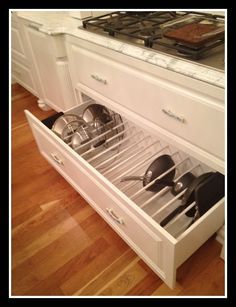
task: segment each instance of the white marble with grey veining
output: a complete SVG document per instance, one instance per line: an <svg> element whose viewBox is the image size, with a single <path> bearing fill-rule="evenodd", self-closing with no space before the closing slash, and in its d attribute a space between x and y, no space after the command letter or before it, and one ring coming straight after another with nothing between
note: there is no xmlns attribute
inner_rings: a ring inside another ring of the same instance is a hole
<svg viewBox="0 0 236 307"><path fill-rule="evenodd" d="M78 28L82 25L80 20L69 16L68 11L17 11L17 16L26 19L31 22L39 25L39 31L50 35L67 34L75 36L113 50L149 63L181 74L222 88L225 88L225 75L224 71L219 70L169 55L159 52L136 46L116 40L112 38L90 32Z"/></svg>

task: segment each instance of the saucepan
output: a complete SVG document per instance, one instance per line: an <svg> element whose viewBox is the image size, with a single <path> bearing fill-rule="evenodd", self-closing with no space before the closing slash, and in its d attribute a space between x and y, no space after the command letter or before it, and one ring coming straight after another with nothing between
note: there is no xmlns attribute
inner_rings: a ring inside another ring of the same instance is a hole
<svg viewBox="0 0 236 307"><path fill-rule="evenodd" d="M85 124L84 120L81 117L74 114L65 114L57 118L52 127L52 131L65 141L68 142L70 141L68 137L69 136L73 134L80 126Z"/></svg>
<svg viewBox="0 0 236 307"><path fill-rule="evenodd" d="M87 124L84 124L79 127L78 128L72 137L71 141L71 145L73 149L75 149L79 154L83 153L88 150L91 146L90 144L86 144L88 145L81 147L83 148L78 148L82 145L84 145L87 143L91 140L91 136L89 132L89 128Z"/></svg>
<svg viewBox="0 0 236 307"><path fill-rule="evenodd" d="M105 106L98 104L92 104L85 108L85 109L82 116L83 120L87 123L93 123L97 120L99 119L100 122L105 124L111 121L112 119L111 115L109 111Z"/></svg>
<svg viewBox="0 0 236 307"><path fill-rule="evenodd" d="M139 180L143 182L143 186L145 186L149 184L149 183L175 165L174 161L173 160L170 155L164 154L164 155L157 157L150 165L143 176L128 176L121 178L121 182L132 180ZM173 185L173 179L175 175L175 169L174 169L165 175L160 179L158 179L145 190L156 192L157 192L164 188L167 185Z"/></svg>
<svg viewBox="0 0 236 307"><path fill-rule="evenodd" d="M89 133L91 137L92 138L93 138L102 134L107 130L106 128L106 124L112 121L112 117L109 110L104 106L99 104L90 104L83 112L82 117L83 119L89 127ZM106 135L98 139L96 139L96 142L92 143L93 147L97 147L100 146L106 142Z"/></svg>

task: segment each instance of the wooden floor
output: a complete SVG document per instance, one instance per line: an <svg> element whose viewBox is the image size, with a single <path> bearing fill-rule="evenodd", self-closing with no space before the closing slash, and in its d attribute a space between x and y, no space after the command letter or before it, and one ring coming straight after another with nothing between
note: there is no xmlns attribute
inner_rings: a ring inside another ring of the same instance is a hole
<svg viewBox="0 0 236 307"><path fill-rule="evenodd" d="M224 295L224 262L220 257L221 245L212 237L190 258L177 271L177 284L175 290L170 290L123 241L86 202L46 161L39 153L23 111L26 108L40 119L45 118L54 113L53 111L44 112L37 107L36 98L16 83L12 90L12 253L12 295L29 296L138 296L213 296Z"/></svg>

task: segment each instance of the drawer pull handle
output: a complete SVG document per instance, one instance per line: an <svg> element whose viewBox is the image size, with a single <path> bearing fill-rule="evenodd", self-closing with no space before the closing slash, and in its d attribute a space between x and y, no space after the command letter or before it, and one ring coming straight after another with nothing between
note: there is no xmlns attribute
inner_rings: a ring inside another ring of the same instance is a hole
<svg viewBox="0 0 236 307"><path fill-rule="evenodd" d="M92 74L91 73L91 77L97 81L103 83L103 84L107 84L107 80L105 79L103 79L96 75Z"/></svg>
<svg viewBox="0 0 236 307"><path fill-rule="evenodd" d="M186 121L184 117L176 114L170 110L168 109L162 109L162 112L169 116L169 117L173 117L172 118L177 120L183 123L187 122Z"/></svg>
<svg viewBox="0 0 236 307"><path fill-rule="evenodd" d="M118 217L113 211L111 208L106 208L106 210L111 217L117 222L120 224L124 224L124 223L123 219Z"/></svg>
<svg viewBox="0 0 236 307"><path fill-rule="evenodd" d="M51 153L51 156L54 160L56 162L60 165L64 165L63 161L59 158L58 158L56 154Z"/></svg>

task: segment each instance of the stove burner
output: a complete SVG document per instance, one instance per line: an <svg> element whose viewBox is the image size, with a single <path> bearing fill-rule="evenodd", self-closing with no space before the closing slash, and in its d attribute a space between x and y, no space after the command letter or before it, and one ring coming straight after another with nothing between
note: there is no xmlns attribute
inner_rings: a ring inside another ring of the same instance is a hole
<svg viewBox="0 0 236 307"><path fill-rule="evenodd" d="M224 43L224 37L212 39L208 42L200 46L196 46L181 42L171 38L165 37L164 34L163 26L170 23L175 24L176 20L187 17L188 18L193 15L204 19L209 18L212 20L218 20L218 17L221 21L225 17L200 12L180 11L176 12L170 11L160 11L162 12L154 11L127 11L129 12L120 11L108 14L93 18L83 21L83 27L91 31L105 34L129 41L129 40L135 39L135 43L141 44L147 47L152 48L158 47L165 50L169 49L169 51L180 56L187 57L194 59L199 59L206 54L208 50L212 49Z"/></svg>
<svg viewBox="0 0 236 307"><path fill-rule="evenodd" d="M112 27L116 29L121 29L125 26L124 25L121 19L117 17L116 17L112 19L107 21L107 24L111 27Z"/></svg>
<svg viewBox="0 0 236 307"><path fill-rule="evenodd" d="M140 34L143 36L150 36L154 34L155 34L155 29L151 28L142 28L144 29L140 29Z"/></svg>

